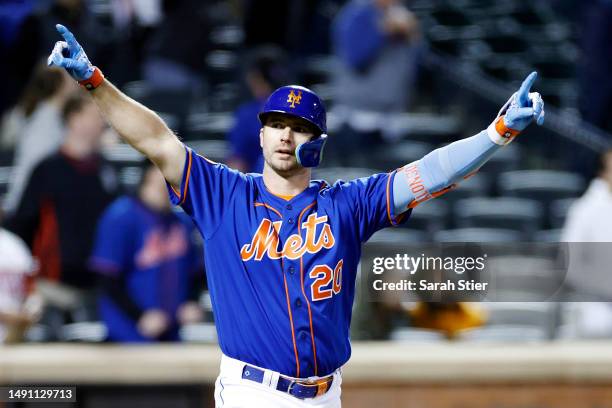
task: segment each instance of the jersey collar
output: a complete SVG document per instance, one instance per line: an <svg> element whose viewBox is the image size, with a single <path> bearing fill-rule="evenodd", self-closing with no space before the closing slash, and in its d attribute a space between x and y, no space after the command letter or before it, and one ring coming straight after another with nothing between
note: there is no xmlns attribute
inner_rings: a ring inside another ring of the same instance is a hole
<svg viewBox="0 0 612 408"><path fill-rule="evenodd" d="M310 204L315 200L320 190L324 188L327 184L323 181L317 180L311 180L308 187L303 191L292 198L288 201L270 192L263 181L263 176L259 175L256 179L260 197L263 202L274 205L276 207L281 207L291 205L296 208L300 208Z"/></svg>

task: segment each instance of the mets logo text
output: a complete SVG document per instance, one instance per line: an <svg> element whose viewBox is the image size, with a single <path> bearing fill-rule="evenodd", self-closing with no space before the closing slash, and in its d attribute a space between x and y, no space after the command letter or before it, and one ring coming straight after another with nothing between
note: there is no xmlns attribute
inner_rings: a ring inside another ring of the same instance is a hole
<svg viewBox="0 0 612 408"><path fill-rule="evenodd" d="M330 225L326 223L329 217L325 216L319 217L318 218L316 213L310 215L300 227L306 232L303 239L300 233L291 235L285 242L282 249L279 251L279 238L278 233L282 225L282 221L273 222L266 218L262 220L250 243L244 245L241 249L241 257L244 262L253 259L259 261L266 255L271 259L275 259L286 258L291 260L300 258L303 254L308 253L314 254L323 248L328 249L332 248L335 244L335 239L332 233ZM317 236L316 232L318 224L323 224L320 234Z"/></svg>
<svg viewBox="0 0 612 408"><path fill-rule="evenodd" d="M295 108L295 104L300 104L301 102L302 96L302 92L303 91L299 90L297 96L294 92L294 90L291 90L288 96L287 103L289 103L291 108Z"/></svg>

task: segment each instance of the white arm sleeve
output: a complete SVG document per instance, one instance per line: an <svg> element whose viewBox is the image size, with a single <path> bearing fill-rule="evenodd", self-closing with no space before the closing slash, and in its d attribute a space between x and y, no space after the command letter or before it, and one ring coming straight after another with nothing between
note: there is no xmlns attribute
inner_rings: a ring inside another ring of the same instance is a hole
<svg viewBox="0 0 612 408"><path fill-rule="evenodd" d="M476 171L498 150L504 147L492 141L486 130L476 135L450 144L444 147L436 149L422 158L403 167L394 178L393 190L394 196L394 207L397 215L427 200L438 196L449 190L460 181Z"/></svg>

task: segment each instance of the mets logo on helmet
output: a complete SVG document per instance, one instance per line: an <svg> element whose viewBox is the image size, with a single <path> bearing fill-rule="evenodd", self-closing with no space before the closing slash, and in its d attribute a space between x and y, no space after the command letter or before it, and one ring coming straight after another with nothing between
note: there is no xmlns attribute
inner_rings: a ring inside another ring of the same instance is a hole
<svg viewBox="0 0 612 408"><path fill-rule="evenodd" d="M295 108L295 104L299 104L301 103L302 95L302 91L298 89L298 94L296 95L293 90L291 90L288 96L287 103L289 103L291 108Z"/></svg>

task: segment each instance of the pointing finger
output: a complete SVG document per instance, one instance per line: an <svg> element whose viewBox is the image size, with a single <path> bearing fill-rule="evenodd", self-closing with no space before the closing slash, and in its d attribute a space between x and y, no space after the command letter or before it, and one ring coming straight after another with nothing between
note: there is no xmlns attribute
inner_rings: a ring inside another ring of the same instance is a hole
<svg viewBox="0 0 612 408"><path fill-rule="evenodd" d="M79 43L78 42L72 33L64 26L60 24L57 24L56 27L57 30L62 36L68 45L68 47L70 51L76 53L78 48L80 47Z"/></svg>
<svg viewBox="0 0 612 408"><path fill-rule="evenodd" d="M535 71L528 75L521 85L517 94L518 101L521 107L527 106L528 102L528 95L531 88L537 77L537 73Z"/></svg>

